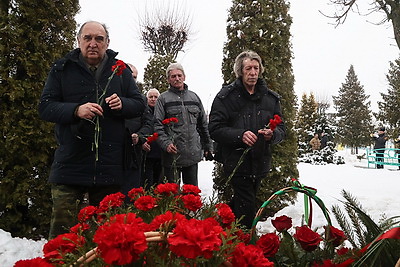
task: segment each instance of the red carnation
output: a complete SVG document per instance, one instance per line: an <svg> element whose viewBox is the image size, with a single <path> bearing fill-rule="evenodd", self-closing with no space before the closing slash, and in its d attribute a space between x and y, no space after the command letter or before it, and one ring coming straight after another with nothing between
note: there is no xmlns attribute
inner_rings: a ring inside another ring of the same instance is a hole
<svg viewBox="0 0 400 267"><path fill-rule="evenodd" d="M287 216L283 215L283 216L276 217L276 218L271 220L272 224L276 229L279 233L280 232L286 231L292 227L292 218L291 218Z"/></svg>
<svg viewBox="0 0 400 267"><path fill-rule="evenodd" d="M178 121L178 119L174 117L169 118L165 119L162 121L162 124L166 125L172 123L177 123Z"/></svg>
<svg viewBox="0 0 400 267"><path fill-rule="evenodd" d="M280 243L279 237L274 233L268 233L263 235L262 235L258 241L257 239L256 246L257 246L262 249L263 252L265 257L273 257L277 253L279 249Z"/></svg>
<svg viewBox="0 0 400 267"><path fill-rule="evenodd" d="M156 132L154 133L153 134L153 135L148 136L146 140L148 144L149 144L157 140L158 138L158 133Z"/></svg>
<svg viewBox="0 0 400 267"><path fill-rule="evenodd" d="M315 250L318 246L322 239L319 234L313 231L307 226L305 225L306 226L296 227L296 232L293 236L299 243L303 249L309 252Z"/></svg>
<svg viewBox="0 0 400 267"><path fill-rule="evenodd" d="M134 202L134 206L138 209L144 211L152 210L151 209L155 207L156 200L154 197L150 196L141 196Z"/></svg>
<svg viewBox="0 0 400 267"><path fill-rule="evenodd" d="M115 217L114 222L107 223L99 227L96 232L93 239L98 245L98 250L105 263L112 265L122 265L129 264L138 259L140 254L147 249L147 244L145 235L140 226L140 218L135 219L133 215L130 216L131 220L126 216L123 222L121 219L125 214L123 216Z"/></svg>
<svg viewBox="0 0 400 267"><path fill-rule="evenodd" d="M201 197L197 195L187 194L189 195L185 195L181 196L181 198L184 204L185 208L191 211L196 211L202 207L202 204Z"/></svg>
<svg viewBox="0 0 400 267"><path fill-rule="evenodd" d="M150 224L150 230L154 231L159 229L168 224L169 227L167 228L172 228L176 226L177 221L186 220L186 217L183 215L179 213L172 213L171 211L167 211L165 214L157 215Z"/></svg>
<svg viewBox="0 0 400 267"><path fill-rule="evenodd" d="M274 266L274 263L269 261L268 259L264 257L263 252L261 249L254 245L247 245L247 246L243 243L239 243L236 247L232 257L231 262L233 266L250 267L254 266L261 267L267 267Z"/></svg>
<svg viewBox="0 0 400 267"><path fill-rule="evenodd" d="M112 66L112 71L116 73L115 74L119 76L122 75L124 69L126 69L126 67L125 63L121 60L117 60L115 65Z"/></svg>
<svg viewBox="0 0 400 267"><path fill-rule="evenodd" d="M179 185L175 183L164 183L166 184L161 184L157 185L154 191L157 194L170 195L170 194L174 195L178 193L179 187Z"/></svg>
<svg viewBox="0 0 400 267"><path fill-rule="evenodd" d="M216 204L217 212L219 217L221 218L223 225L230 225L235 220L235 216L232 211L229 205L228 205L224 203L218 203L220 204Z"/></svg>
<svg viewBox="0 0 400 267"><path fill-rule="evenodd" d="M85 223L79 223L74 226L70 228L70 232L72 233L76 233L77 234L82 233L82 232L87 230L91 228L90 227L89 224Z"/></svg>
<svg viewBox="0 0 400 267"><path fill-rule="evenodd" d="M106 196L100 203L99 206L98 213L106 212L112 208L119 207L124 203L125 195L120 192L112 194Z"/></svg>
<svg viewBox="0 0 400 267"><path fill-rule="evenodd" d="M93 206L88 206L81 209L78 215L78 221L80 222L84 222L88 220L96 214L97 208Z"/></svg>
<svg viewBox="0 0 400 267"><path fill-rule="evenodd" d="M327 242L332 242L333 246L336 247L342 244L346 239L345 235L343 231L336 228L332 226L328 226L330 227L325 227L326 234L327 233L329 233L326 239L329 241Z"/></svg>
<svg viewBox="0 0 400 267"><path fill-rule="evenodd" d="M170 120L170 122L174 123L178 123L178 119L175 117L171 117Z"/></svg>
<svg viewBox="0 0 400 267"><path fill-rule="evenodd" d="M74 233L67 233L65 234L59 235L45 244L43 248L44 257L48 260L61 259L66 253L73 252L79 247L77 246L83 246L85 243L85 238Z"/></svg>
<svg viewBox="0 0 400 267"><path fill-rule="evenodd" d="M142 218L138 217L137 217L135 213L129 212L131 213L123 214L117 214L111 217L110 216L109 222L108 222L105 224L110 223L118 222L122 223L131 224L135 225L141 229L146 228L146 223L144 223Z"/></svg>
<svg viewBox="0 0 400 267"><path fill-rule="evenodd" d="M244 233L242 229L239 229L236 233L237 238L242 242L245 244L249 244L251 238L250 233Z"/></svg>
<svg viewBox="0 0 400 267"><path fill-rule="evenodd" d="M13 266L16 267L53 267L54 265L50 263L46 260L42 258L38 257L36 258L25 260L20 260L16 262Z"/></svg>
<svg viewBox="0 0 400 267"><path fill-rule="evenodd" d="M189 193L193 194L198 195L202 192L201 191L198 186L193 185L189 184L184 184L182 187L182 193L185 194L191 194Z"/></svg>
<svg viewBox="0 0 400 267"><path fill-rule="evenodd" d="M267 126L269 128L273 131L274 131L278 124L279 125L282 121L282 120L279 115L275 114L273 119L270 119L270 120Z"/></svg>
<svg viewBox="0 0 400 267"><path fill-rule="evenodd" d="M168 242L170 246L170 250L176 255L190 259L194 259L197 257L203 257L207 259L211 258L214 251L219 251L222 241L220 236L223 232L222 228L214 218L208 218L204 220L191 219L189 220L178 221L172 235L168 236Z"/></svg>
<svg viewBox="0 0 400 267"><path fill-rule="evenodd" d="M144 195L144 191L143 187L139 187L141 188L132 188L128 193L128 197L132 200L133 200L137 197L142 196L140 195Z"/></svg>

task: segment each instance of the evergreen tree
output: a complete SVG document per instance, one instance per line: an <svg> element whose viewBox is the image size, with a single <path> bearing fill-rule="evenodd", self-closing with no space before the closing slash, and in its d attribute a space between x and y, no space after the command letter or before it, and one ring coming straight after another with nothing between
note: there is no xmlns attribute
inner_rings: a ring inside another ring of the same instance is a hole
<svg viewBox="0 0 400 267"><path fill-rule="evenodd" d="M378 101L379 113L378 111L377 118L386 124L388 124L393 131L393 134L396 138L400 133L400 79L400 59L398 59L393 62L390 62L390 67L389 72L386 76L389 83L389 87L386 93L381 93L383 101Z"/></svg>
<svg viewBox="0 0 400 267"><path fill-rule="evenodd" d="M297 116L296 123L296 129L298 140L299 155L309 152L311 150L310 148L309 141L313 138L314 134L317 130L317 124L318 116L317 111L318 105L312 92L308 98L306 93L302 94L302 98Z"/></svg>
<svg viewBox="0 0 400 267"><path fill-rule="evenodd" d="M79 9L78 0L63 1L39 0L0 1L0 84L0 119L1 123L0 162L0 229L10 232L14 236L25 236L31 238L47 237L51 210L51 197L47 180L55 146L53 125L45 122L38 118L37 108L41 92L52 63L72 48L76 26L74 18Z"/></svg>
<svg viewBox="0 0 400 267"><path fill-rule="evenodd" d="M313 93L310 94L308 98L304 92L297 116L296 123L296 132L297 130L299 140L298 144L299 148L299 156L298 161L306 163L322 165L329 164L344 164L344 160L343 157L336 155L337 150L335 149L335 145L332 138L334 136L334 132L332 123L334 119L332 115L326 112L329 107L328 101L320 101L316 100ZM327 145L319 150L312 150L311 148L310 141L314 136L316 132L321 140L323 132L328 139Z"/></svg>
<svg viewBox="0 0 400 267"><path fill-rule="evenodd" d="M288 12L290 5L283 0L248 1L234 0L229 12L227 23L227 41L224 46L224 55L222 67L224 82L229 83L235 80L233 69L234 60L238 54L245 50L253 50L261 56L265 70L264 76L270 89L281 95L282 112L287 129L287 136L285 141L273 147L272 169L267 178L262 181L259 197L260 204L268 198L273 192L289 185L291 178L298 178L297 161L297 140L294 130L294 123L296 99L293 88L294 80L291 63L292 54L290 40L290 27L292 19ZM231 191L230 186L226 185L223 178L218 170L220 166L216 165L215 178L215 188L222 199L227 200L231 199ZM287 205L287 200L293 200L293 195L287 195L281 198L281 202L272 203L269 207L268 216Z"/></svg>
<svg viewBox="0 0 400 267"><path fill-rule="evenodd" d="M365 94L364 88L360 83L356 74L355 73L353 65L351 65L348 71L345 82L339 90L339 95L333 98L334 105L337 112L337 130L336 139L344 145L351 147L354 154L358 152L357 147L369 145L371 141L369 136L372 129L372 122L370 106L370 101L367 101L369 96Z"/></svg>
<svg viewBox="0 0 400 267"><path fill-rule="evenodd" d="M150 57L149 61L144 71L144 90L146 93L149 89L154 88L158 89L161 92L167 91L169 87L168 82L167 84L166 70L169 64L175 60L172 56L165 56L161 55L155 54Z"/></svg>
<svg viewBox="0 0 400 267"><path fill-rule="evenodd" d="M317 106L317 123L316 121L317 128L316 132L328 134L329 136L334 137L335 133L334 125L335 123L335 119L334 114L330 113L328 113L328 109L330 108L330 104L328 99L318 99L316 100Z"/></svg>

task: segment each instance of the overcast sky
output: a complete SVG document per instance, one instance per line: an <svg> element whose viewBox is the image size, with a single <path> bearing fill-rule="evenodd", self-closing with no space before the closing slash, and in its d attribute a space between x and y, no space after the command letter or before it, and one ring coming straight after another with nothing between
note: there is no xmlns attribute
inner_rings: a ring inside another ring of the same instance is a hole
<svg viewBox="0 0 400 267"><path fill-rule="evenodd" d="M389 67L389 61L394 61L399 55L393 36L391 24L375 25L383 18L383 14L365 17L352 12L343 26L334 27L334 20L324 17L319 11L331 14L333 7L328 5L327 0L310 0L306 1L291 1L290 13L294 20L291 28L293 51L293 69L295 77L295 92L300 98L302 93L308 93L313 92L317 98L331 100L331 95L338 95L338 91L345 79L349 67L352 63L357 75L366 92L370 97L372 109L377 110L377 101L382 100L378 92L386 92L387 88L386 74ZM201 97L205 109L209 109L215 95L219 90L223 81L221 71L223 43L226 39L226 26L227 12L231 4L231 0L205 0L201 1L181 0L162 1L156 0L116 0L112 1L100 0L80 0L81 12L77 16L78 24L90 20L97 20L108 25L111 39L110 48L119 52L118 58L137 66L139 73L138 81L142 81L144 69L150 54L145 53L138 37L138 22L144 18L145 10L153 10L168 6L167 3L173 3L173 8L185 13L191 17L191 27L194 34L185 51L178 56L178 61L184 66L186 74L186 82L191 90L195 91ZM363 6L361 10L366 11L368 7Z"/></svg>

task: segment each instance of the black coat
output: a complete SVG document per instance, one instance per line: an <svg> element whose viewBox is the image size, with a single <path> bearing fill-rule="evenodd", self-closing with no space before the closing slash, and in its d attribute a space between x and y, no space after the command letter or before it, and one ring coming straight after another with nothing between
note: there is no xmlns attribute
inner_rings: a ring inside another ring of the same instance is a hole
<svg viewBox="0 0 400 267"><path fill-rule="evenodd" d="M157 141L153 141L155 142L150 143L150 147L151 147L150 151L147 153L146 157L149 158L157 159L161 159L161 150L160 146ZM145 113L143 116L147 115L145 116L151 117L151 125L150 123L151 128L146 128L146 130L150 130L151 131L146 134L152 135L155 133L154 124L154 107L151 107L149 105L145 112ZM142 130L144 134L145 133L142 128L140 131L141 134ZM143 142L144 143L146 140L143 141Z"/></svg>
<svg viewBox="0 0 400 267"><path fill-rule="evenodd" d="M107 50L107 60L102 69L98 82L79 57L80 49L75 49L54 64L47 79L39 104L39 115L44 120L55 123L55 133L58 146L56 150L50 174L49 181L55 183L81 185L92 185L121 184L123 177L126 133L124 119L140 116L145 107L145 103L128 69L124 70L121 76L115 75L112 80L105 96L107 97L115 93L122 99L122 109L118 111L111 110L107 104L103 104L103 116L100 120L99 160L96 162L94 144L94 123L77 118L74 114L75 109L80 105L89 102L97 103L97 94L101 93L112 73L111 67L115 64L117 53L111 50Z"/></svg>
<svg viewBox="0 0 400 267"><path fill-rule="evenodd" d="M126 120L125 122L128 133L127 145L130 149L127 150L127 154L126 158L128 167L131 168L137 169L141 166L142 162L142 154L143 156L142 148L142 144L146 142L148 136L152 135L154 131L154 123L153 108L147 106L142 116L135 118ZM131 136L134 133L138 134L139 138L139 142L135 145L132 145L132 141Z"/></svg>
<svg viewBox="0 0 400 267"><path fill-rule="evenodd" d="M387 139L388 139L386 135L385 134L385 133L381 134L380 134L376 137L374 137L375 142L374 149L379 149L383 153Z"/></svg>
<svg viewBox="0 0 400 267"><path fill-rule="evenodd" d="M215 98L211 110L209 117L209 130L211 138L217 142L216 160L220 161L224 166L225 173L229 175L233 170L247 146L242 142L243 133L249 130L256 134L258 130L264 128L274 116L276 114L282 117L278 94L268 89L264 80L259 79L256 85L255 93L251 95L247 92L242 83L241 79L237 79L235 82L222 88ZM268 172L270 168L271 154L270 145L281 142L285 136L285 128L283 122L276 127L273 137L268 143L264 138L258 138L256 143L247 155L236 174L241 175L255 175L259 176L264 175Z"/></svg>

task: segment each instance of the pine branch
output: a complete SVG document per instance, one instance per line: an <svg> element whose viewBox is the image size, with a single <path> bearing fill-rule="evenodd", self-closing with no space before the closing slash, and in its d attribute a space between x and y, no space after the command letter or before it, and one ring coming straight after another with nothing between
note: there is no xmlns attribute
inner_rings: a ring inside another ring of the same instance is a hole
<svg viewBox="0 0 400 267"><path fill-rule="evenodd" d="M356 241L355 241L354 237L354 233L350 224L347 219L345 215L342 211L338 205L334 205L333 207L332 205L332 212L334 215L340 227L344 232L348 241L350 242L353 247L357 247Z"/></svg>
<svg viewBox="0 0 400 267"><path fill-rule="evenodd" d="M359 246L362 247L366 245L367 243L366 237L367 233L363 228L362 222L355 211L353 207L359 207L360 211L362 209L361 205L358 200L345 190L342 190L342 196L345 198L346 202L344 202L345 208L346 211L350 219L359 242Z"/></svg>
<svg viewBox="0 0 400 267"><path fill-rule="evenodd" d="M366 230L364 233L364 240L368 243L372 242L374 238L384 231L383 230L383 229L376 224L366 212L362 209L361 205L358 201L358 200L353 197L349 194L347 192L343 191L344 193L342 194L346 194L345 198L349 199L347 204L349 209L352 209L358 217L358 221L362 223L365 226Z"/></svg>

